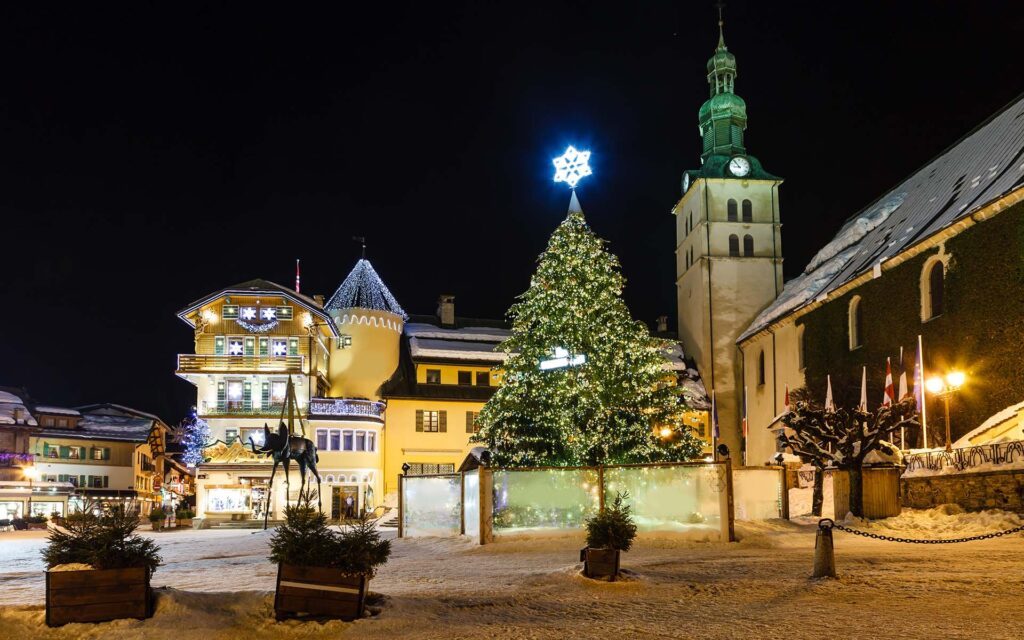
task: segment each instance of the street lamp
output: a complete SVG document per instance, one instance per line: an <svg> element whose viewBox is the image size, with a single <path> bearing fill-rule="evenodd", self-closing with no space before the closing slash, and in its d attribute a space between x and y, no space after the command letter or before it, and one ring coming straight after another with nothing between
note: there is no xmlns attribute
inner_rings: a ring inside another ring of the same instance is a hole
<svg viewBox="0 0 1024 640"><path fill-rule="evenodd" d="M925 382L925 386L928 392L943 399L945 412L946 451L951 453L952 449L950 422L950 398L965 384L966 376L963 372L954 370L947 373L945 377L934 376L930 378Z"/></svg>
<svg viewBox="0 0 1024 640"><path fill-rule="evenodd" d="M23 473L29 484L29 492L26 518L32 516L32 505L33 481L38 480L40 476L40 471L33 466L31 467L25 467L22 469Z"/></svg>

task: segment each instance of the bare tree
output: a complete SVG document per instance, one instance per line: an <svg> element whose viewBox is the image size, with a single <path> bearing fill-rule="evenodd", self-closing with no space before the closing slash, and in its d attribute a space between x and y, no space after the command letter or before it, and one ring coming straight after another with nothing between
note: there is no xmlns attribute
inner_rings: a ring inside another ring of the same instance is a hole
<svg viewBox="0 0 1024 640"><path fill-rule="evenodd" d="M850 510L856 517L863 517L863 487L862 464L867 454L880 448L883 441L900 428L917 428L916 403L912 396L892 405L879 407L874 413L859 409L826 411L803 401L797 402L795 409L783 417L782 421L789 428L778 438L781 445L815 466L819 473L826 466L833 466L848 473L850 484ZM816 514L821 515L819 502Z"/></svg>

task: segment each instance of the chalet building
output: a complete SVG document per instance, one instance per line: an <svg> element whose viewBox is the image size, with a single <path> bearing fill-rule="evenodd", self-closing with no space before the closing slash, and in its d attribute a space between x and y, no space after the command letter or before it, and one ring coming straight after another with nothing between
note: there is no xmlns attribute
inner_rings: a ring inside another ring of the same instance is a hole
<svg viewBox="0 0 1024 640"><path fill-rule="evenodd" d="M859 403L862 369L866 366L869 409L882 401L887 357L897 375L902 363L912 381L917 339L921 335L925 378L957 369L966 374L966 384L952 399L949 425L953 440L973 431L969 440L975 444L987 436L1020 439L1024 407L1024 382L1019 343L1024 324L1024 135L1024 96L1020 97L845 222L836 235L737 338L742 387L746 389L750 426L747 454L750 463L761 464L775 453L774 433L767 428L783 410L785 389L804 387L821 402L829 375L837 404L851 407ZM939 446L946 441L942 399L927 394L928 442L919 432L906 446Z"/></svg>

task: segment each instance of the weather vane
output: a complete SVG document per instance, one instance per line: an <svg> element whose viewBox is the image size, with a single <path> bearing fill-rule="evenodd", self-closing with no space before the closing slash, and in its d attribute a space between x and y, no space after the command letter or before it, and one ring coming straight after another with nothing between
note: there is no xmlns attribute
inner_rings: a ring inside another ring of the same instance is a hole
<svg viewBox="0 0 1024 640"><path fill-rule="evenodd" d="M570 145L562 156L552 159L555 169L554 182L566 182L573 190L581 178L593 174L589 164L590 151L579 151Z"/></svg>

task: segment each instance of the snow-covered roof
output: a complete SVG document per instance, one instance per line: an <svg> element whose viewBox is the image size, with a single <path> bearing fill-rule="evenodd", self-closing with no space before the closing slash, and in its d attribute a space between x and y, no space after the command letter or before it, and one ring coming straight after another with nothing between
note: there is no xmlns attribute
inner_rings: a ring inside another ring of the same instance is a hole
<svg viewBox="0 0 1024 640"><path fill-rule="evenodd" d="M1009 406L991 416L976 428L972 430L953 443L952 447L967 447L979 444L985 444L1002 441L1020 440L1024 435L1024 423L1018 422L1015 429L1010 428L1009 422L1016 419L1024 409L1024 401ZM1005 425L1006 429L996 429ZM994 431L990 434L985 433L989 431Z"/></svg>
<svg viewBox="0 0 1024 640"><path fill-rule="evenodd" d="M987 204L1024 185L1024 163L1020 162L1024 146L1024 94L1012 103L846 222L833 239L814 256L801 275L787 282L782 293L759 315L739 338L741 342L783 317L825 296L855 278L978 210Z"/></svg>
<svg viewBox="0 0 1024 640"><path fill-rule="evenodd" d="M405 325L404 333L411 337L448 339L454 340L484 341L497 343L506 340L511 334L511 330L491 327L478 327L444 328L431 324L410 322Z"/></svg>
<svg viewBox="0 0 1024 640"><path fill-rule="evenodd" d="M75 429L46 429L41 432L42 436L65 438L99 440L116 440L138 442L146 441L153 426L153 420L144 418L120 416L85 414Z"/></svg>
<svg viewBox="0 0 1024 640"><path fill-rule="evenodd" d="M481 361L500 363L505 361L507 354L495 351L496 342L476 342L464 340L452 340L412 337L409 342L411 355L414 360L434 358Z"/></svg>
<svg viewBox="0 0 1024 640"><path fill-rule="evenodd" d="M81 414L78 410L70 408L48 405L36 405L36 411L42 413L61 415L80 416Z"/></svg>
<svg viewBox="0 0 1024 640"><path fill-rule="evenodd" d="M389 312L406 319L407 315L397 302L372 266L369 261L364 258L358 261L355 266L326 304L324 308L329 311L352 308L358 308Z"/></svg>
<svg viewBox="0 0 1024 640"><path fill-rule="evenodd" d="M9 425L22 424L30 426L37 426L37 422L29 411L21 397L9 392L0 390L0 425L5 424Z"/></svg>

